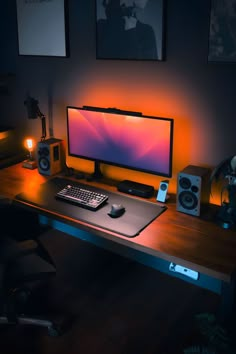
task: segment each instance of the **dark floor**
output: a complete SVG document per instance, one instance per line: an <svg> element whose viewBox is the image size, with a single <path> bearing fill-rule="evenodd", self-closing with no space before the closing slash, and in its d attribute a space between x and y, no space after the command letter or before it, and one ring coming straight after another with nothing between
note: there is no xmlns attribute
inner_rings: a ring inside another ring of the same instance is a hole
<svg viewBox="0 0 236 354"><path fill-rule="evenodd" d="M0 337L1 353L48 354L171 354L185 353L184 349L193 345L197 346L208 342L196 326L195 315L205 313L214 313L219 302L218 296L178 279L170 277L155 270L119 256L73 237L56 231L50 231L42 237L43 243L55 261L57 268L57 274L45 291L39 295L40 304L47 314L52 313L65 316L72 319L69 327L61 337L49 337L45 329L41 328L25 326L0 326ZM203 351L191 351L187 353L203 353ZM228 350L227 354L235 352Z"/></svg>

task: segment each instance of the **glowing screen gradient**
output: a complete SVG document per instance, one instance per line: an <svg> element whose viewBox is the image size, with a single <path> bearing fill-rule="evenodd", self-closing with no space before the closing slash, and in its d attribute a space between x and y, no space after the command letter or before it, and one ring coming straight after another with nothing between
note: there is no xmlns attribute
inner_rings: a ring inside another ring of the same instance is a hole
<svg viewBox="0 0 236 354"><path fill-rule="evenodd" d="M143 116L137 116L89 110L75 107L67 107L68 148L69 154L72 156L80 157L101 162L143 171L169 177L171 176L172 168L172 150L173 120L168 118L163 118Z"/></svg>

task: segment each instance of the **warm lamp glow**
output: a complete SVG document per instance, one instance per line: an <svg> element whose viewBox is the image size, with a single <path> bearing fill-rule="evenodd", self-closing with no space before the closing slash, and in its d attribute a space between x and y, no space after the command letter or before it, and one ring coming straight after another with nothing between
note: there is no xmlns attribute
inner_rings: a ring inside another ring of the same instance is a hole
<svg viewBox="0 0 236 354"><path fill-rule="evenodd" d="M33 139L28 138L27 140L26 138L26 146L29 151L32 151L33 149L34 144Z"/></svg>
<svg viewBox="0 0 236 354"><path fill-rule="evenodd" d="M24 144L25 148L29 151L28 158L28 159L23 162L23 167L27 168L32 169L36 168L36 161L34 160L32 152L33 152L35 144L33 139L32 138L28 138L24 140Z"/></svg>

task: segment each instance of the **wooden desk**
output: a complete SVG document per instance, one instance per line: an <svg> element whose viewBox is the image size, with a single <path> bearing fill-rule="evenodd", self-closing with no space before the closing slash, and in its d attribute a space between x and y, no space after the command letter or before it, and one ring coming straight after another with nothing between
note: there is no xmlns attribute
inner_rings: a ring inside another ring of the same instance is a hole
<svg viewBox="0 0 236 354"><path fill-rule="evenodd" d="M59 229L103 247L135 259L140 262L199 286L210 290L222 296L222 316L227 316L232 309L234 297L234 290L236 263L236 232L231 230L224 230L212 221L212 207L204 216L200 218L177 212L174 199L167 204L168 209L141 232L138 236L131 238L126 237L54 212L46 208L39 208L34 205L17 201L19 205L36 210L44 221ZM15 199L15 195L29 189L36 190L40 184L51 178L40 175L37 170L29 170L22 168L20 163L13 166L0 170L0 194ZM199 272L199 280L193 280L178 274L169 271L170 261ZM116 186L94 183L83 182L109 190L116 191Z"/></svg>

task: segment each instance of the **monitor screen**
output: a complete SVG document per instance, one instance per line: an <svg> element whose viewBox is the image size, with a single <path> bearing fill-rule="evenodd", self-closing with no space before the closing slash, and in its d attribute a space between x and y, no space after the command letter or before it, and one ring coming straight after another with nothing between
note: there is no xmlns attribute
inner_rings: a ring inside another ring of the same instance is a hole
<svg viewBox="0 0 236 354"><path fill-rule="evenodd" d="M81 108L68 106L67 111L68 147L68 155L76 157L83 158L103 163L141 171L167 177L171 177L172 173L173 122L173 119L148 116L133 112L99 108L85 107Z"/></svg>

